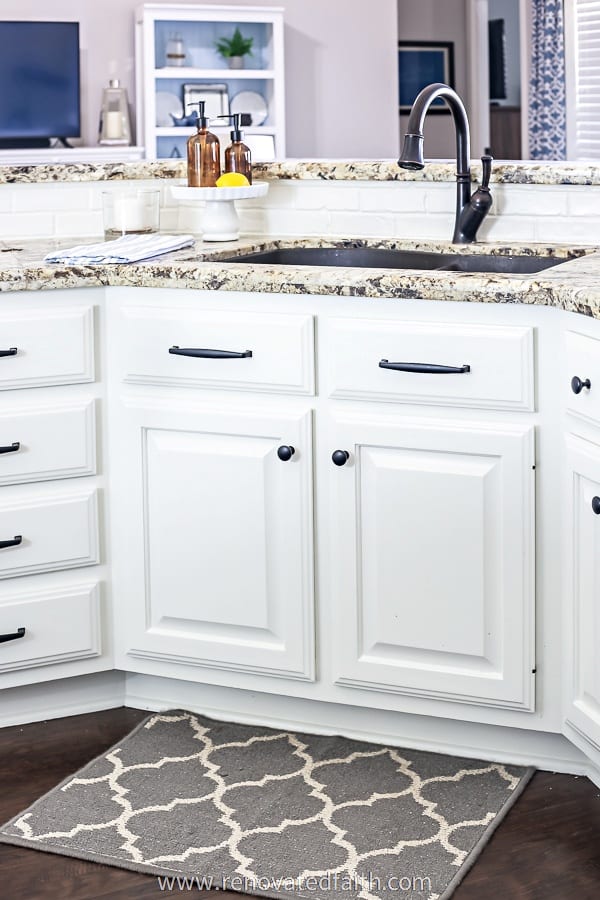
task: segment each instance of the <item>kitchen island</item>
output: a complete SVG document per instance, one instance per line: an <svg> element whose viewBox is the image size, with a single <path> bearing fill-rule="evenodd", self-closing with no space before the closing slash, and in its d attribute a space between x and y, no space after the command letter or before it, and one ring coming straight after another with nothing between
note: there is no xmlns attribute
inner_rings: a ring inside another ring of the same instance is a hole
<svg viewBox="0 0 600 900"><path fill-rule="evenodd" d="M204 245L136 265L63 267L42 264L46 251L76 243L58 235L44 241L5 239L0 247L1 321L7 353L0 366L5 439L4 477L0 500L0 524L13 543L1 551L0 617L3 633L25 634L3 644L0 666L6 723L119 705L159 708L178 705L226 718L330 732L589 774L600 780L600 687L594 662L600 627L595 559L600 538L600 353L600 256L593 242L490 241L459 252L561 256L566 263L533 275L268 266L222 261L233 253L272 247L363 244L438 252L453 249L441 238L305 236L264 233L228 245ZM444 374L402 370L406 363L444 366ZM405 185L385 185L379 204Z"/></svg>

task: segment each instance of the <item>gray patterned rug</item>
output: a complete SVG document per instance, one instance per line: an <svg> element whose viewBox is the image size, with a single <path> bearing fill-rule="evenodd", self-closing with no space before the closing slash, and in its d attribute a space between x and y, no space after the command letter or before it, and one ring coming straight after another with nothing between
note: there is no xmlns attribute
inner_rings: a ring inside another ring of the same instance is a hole
<svg viewBox="0 0 600 900"><path fill-rule="evenodd" d="M438 900L448 898L532 775L528 769L366 743L339 737L317 736L218 722L183 710L151 715L113 748L59 785L0 829L0 841L161 876L160 888L190 891L211 887L292 900L297 897L309 900L389 900L411 898Z"/></svg>

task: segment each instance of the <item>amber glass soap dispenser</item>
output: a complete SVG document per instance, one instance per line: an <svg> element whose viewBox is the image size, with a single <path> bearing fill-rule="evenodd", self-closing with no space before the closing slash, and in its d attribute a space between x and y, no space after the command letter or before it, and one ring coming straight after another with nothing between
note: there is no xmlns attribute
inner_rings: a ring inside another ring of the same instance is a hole
<svg viewBox="0 0 600 900"><path fill-rule="evenodd" d="M252 176L251 153L250 149L243 141L243 135L240 125L242 114L236 113L229 117L233 125L233 129L230 134L231 138L231 143L226 149L224 153L224 164L225 172L236 172L245 176L252 185Z"/></svg>
<svg viewBox="0 0 600 900"><path fill-rule="evenodd" d="M221 173L220 156L220 145L218 137L208 130L209 120L204 114L205 101L198 101L197 133L188 138L187 147L187 173L188 187L214 187Z"/></svg>

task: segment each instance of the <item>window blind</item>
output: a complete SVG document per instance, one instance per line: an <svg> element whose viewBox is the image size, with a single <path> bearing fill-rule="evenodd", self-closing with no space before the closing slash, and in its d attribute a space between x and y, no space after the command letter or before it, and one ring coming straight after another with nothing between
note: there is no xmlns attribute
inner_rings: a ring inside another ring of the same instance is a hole
<svg viewBox="0 0 600 900"><path fill-rule="evenodd" d="M572 131L572 147L568 155L577 159L600 159L600 0L574 0L572 12L572 27L574 47L569 47L568 51L574 54L572 69L573 81L571 100L575 110L571 113Z"/></svg>

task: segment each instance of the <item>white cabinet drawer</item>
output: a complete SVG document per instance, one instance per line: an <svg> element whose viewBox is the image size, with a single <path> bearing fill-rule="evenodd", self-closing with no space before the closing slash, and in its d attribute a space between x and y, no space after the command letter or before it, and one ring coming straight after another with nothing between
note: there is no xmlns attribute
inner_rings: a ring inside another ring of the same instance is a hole
<svg viewBox="0 0 600 900"><path fill-rule="evenodd" d="M98 656L101 652L100 606L100 590L97 582L92 582L24 593L12 591L0 595L0 673ZM10 639L24 629L23 637Z"/></svg>
<svg viewBox="0 0 600 900"><path fill-rule="evenodd" d="M5 487L0 493L0 578L78 567L97 563L99 559L97 497L95 489L89 488L52 490L45 486L25 486L21 487ZM10 546L1 546L6 542L15 542Z"/></svg>
<svg viewBox="0 0 600 900"><path fill-rule="evenodd" d="M89 398L44 405L24 402L22 392L5 395L0 414L0 485L14 484L94 474L96 470L95 401Z"/></svg>
<svg viewBox="0 0 600 900"><path fill-rule="evenodd" d="M93 311L92 306L73 308L47 309L43 307L15 312L0 313L0 333L1 337L0 356L0 389L4 389L89 382L94 380Z"/></svg>
<svg viewBox="0 0 600 900"><path fill-rule="evenodd" d="M591 420L595 424L600 423L600 341L585 335L570 331L566 335L566 369L564 381L564 396L567 410L572 413L585 419Z"/></svg>
<svg viewBox="0 0 600 900"><path fill-rule="evenodd" d="M120 362L121 377L127 382L167 385L199 386L212 388L309 394L314 392L314 363L313 318L309 315L245 313L215 310L136 308L124 308ZM184 350L214 350L246 355L237 357L207 358L169 353L174 347Z"/></svg>
<svg viewBox="0 0 600 900"><path fill-rule="evenodd" d="M458 325L338 318L324 324L324 334L329 362L326 375L326 391L331 397L471 407L528 410L534 410L533 329L528 327ZM447 367L458 371L426 373L380 367L381 362L387 364L412 364Z"/></svg>

